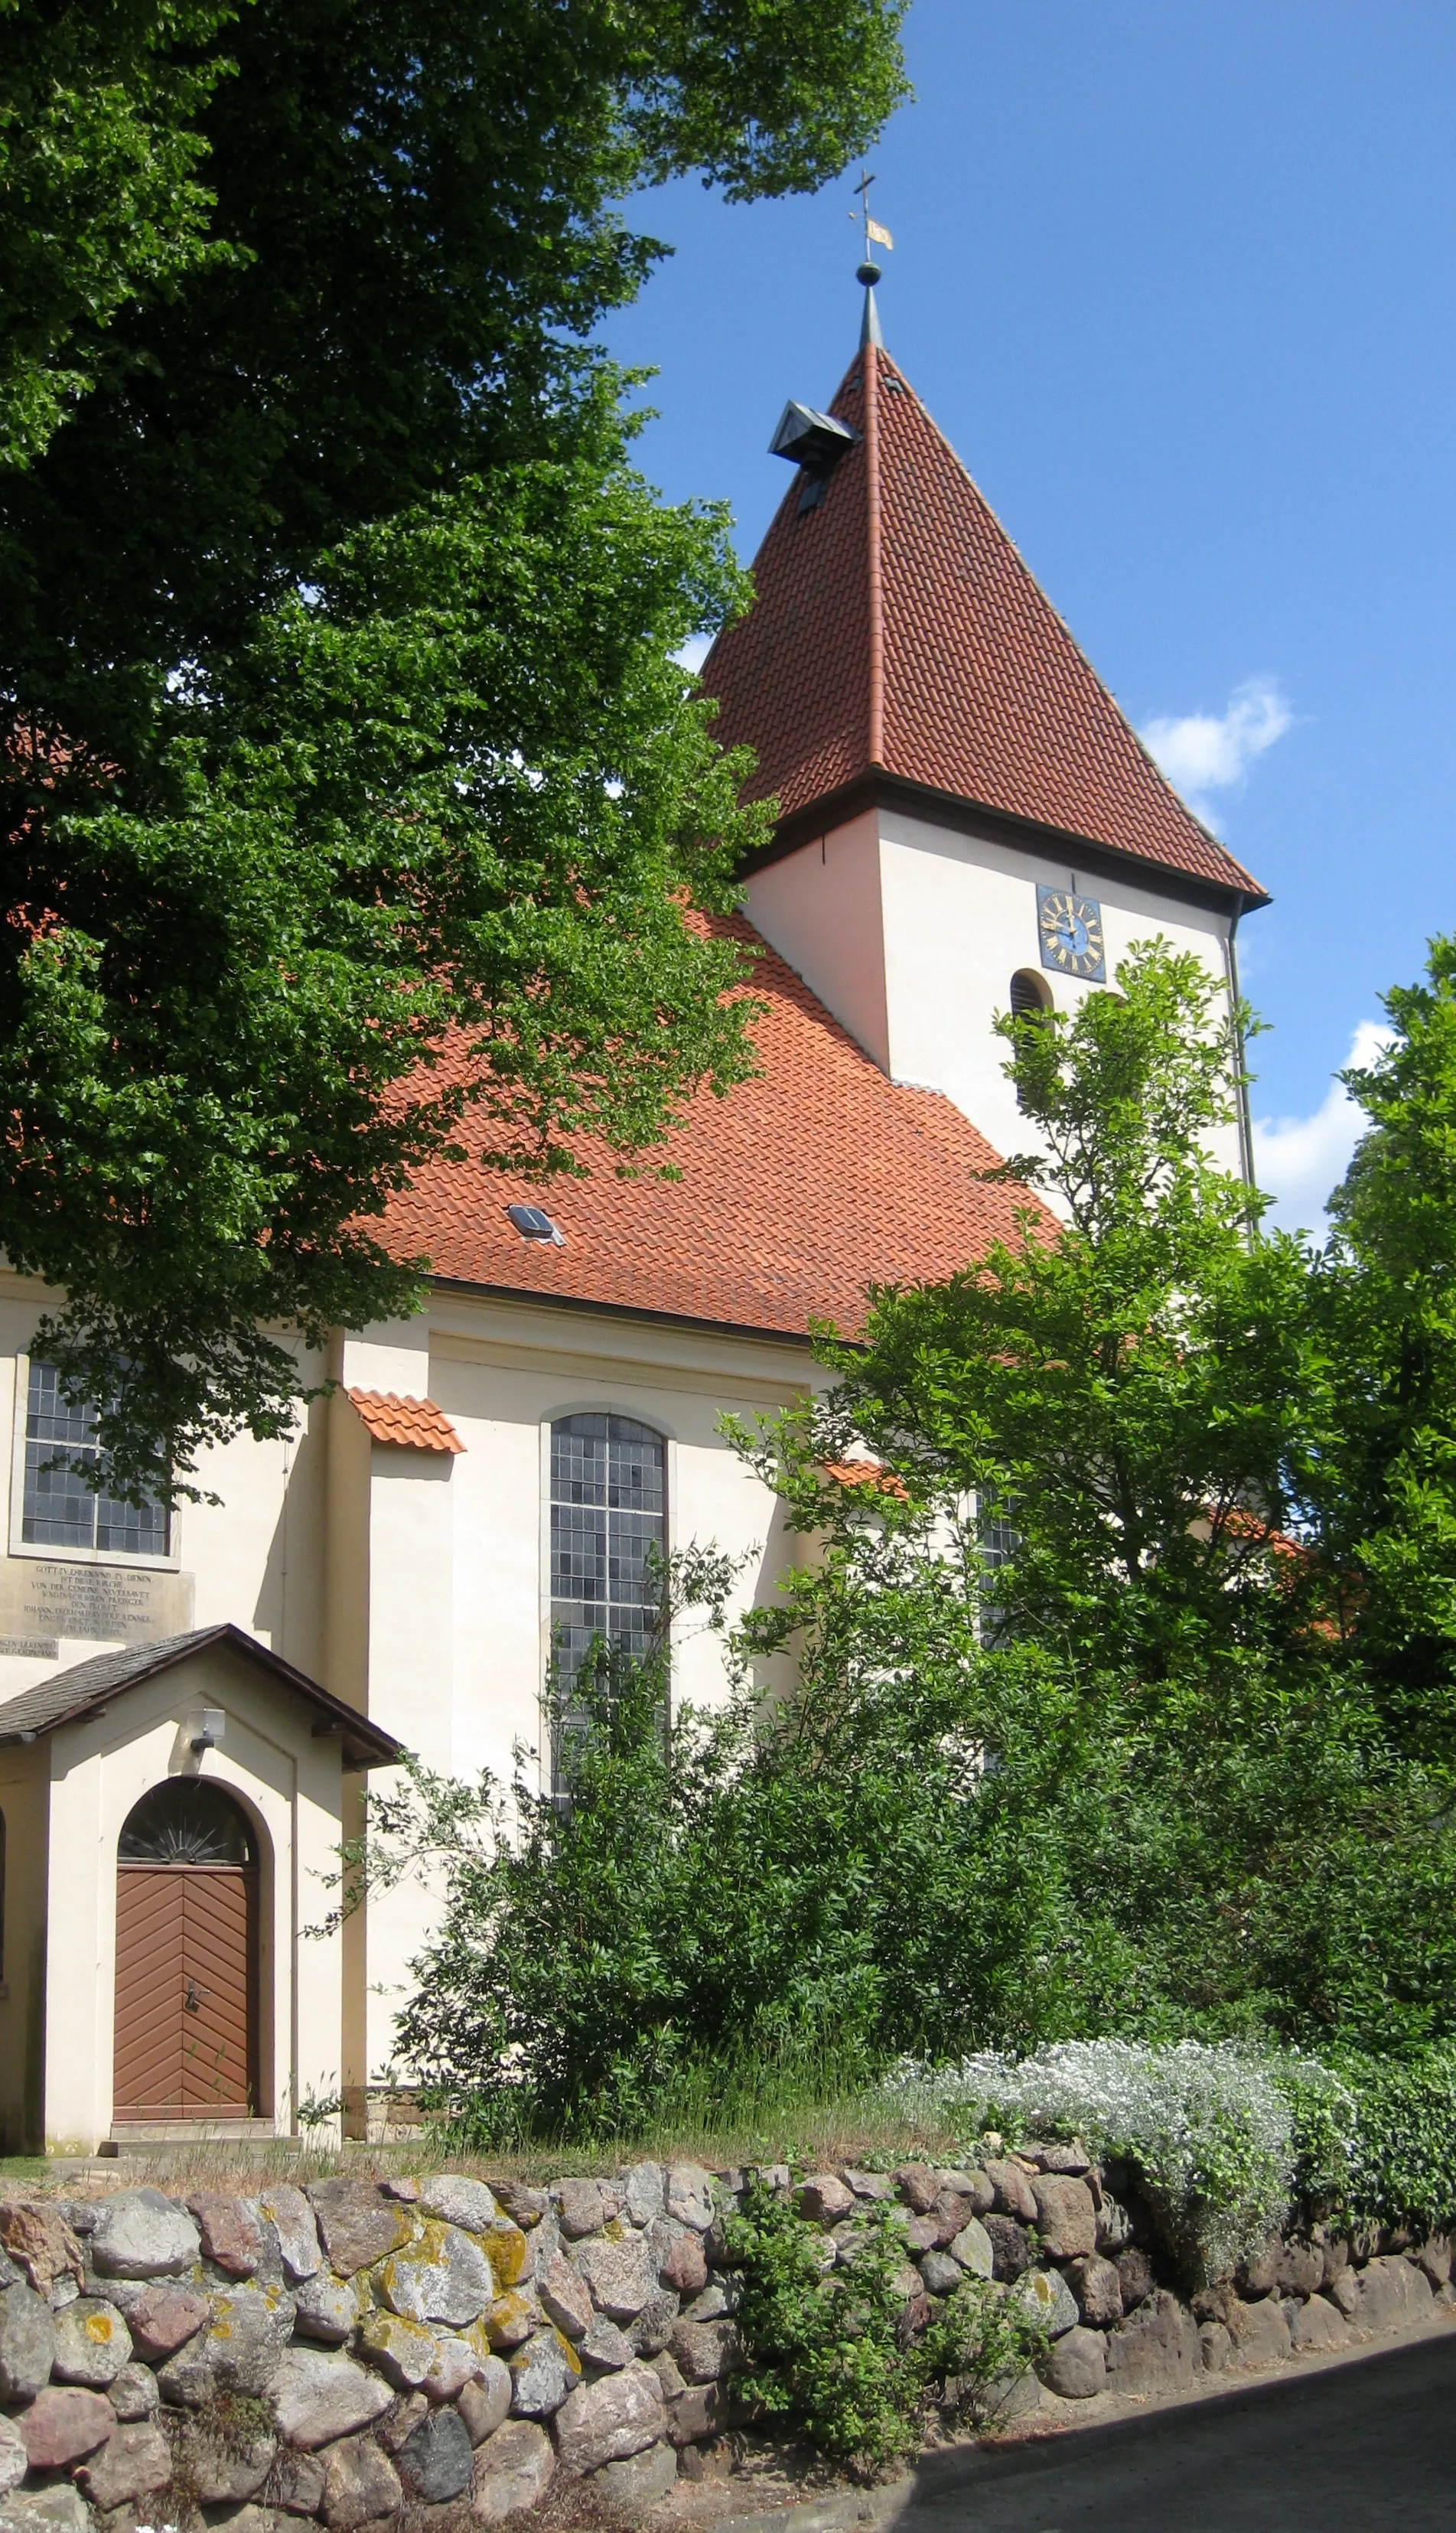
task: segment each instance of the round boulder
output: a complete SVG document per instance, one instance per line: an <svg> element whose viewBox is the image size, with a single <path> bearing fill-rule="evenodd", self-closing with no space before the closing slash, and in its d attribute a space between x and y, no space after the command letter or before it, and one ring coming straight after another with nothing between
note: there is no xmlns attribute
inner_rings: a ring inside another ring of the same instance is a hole
<svg viewBox="0 0 1456 2533"><path fill-rule="evenodd" d="M1078 2313L1076 2299L1059 2271L1036 2268L1025 2271L1013 2290L1016 2300L1055 2339L1078 2327Z"/></svg>
<svg viewBox="0 0 1456 2533"><path fill-rule="evenodd" d="M0 2402L17 2403L34 2398L49 2381L55 2350L55 2325L47 2300L22 2281L0 2293Z"/></svg>
<svg viewBox="0 0 1456 2533"><path fill-rule="evenodd" d="M141 2279L180 2274L193 2267L201 2253L200 2229L189 2213L151 2187L120 2192L103 2203L102 2211L90 2242L93 2268L102 2275Z"/></svg>
<svg viewBox="0 0 1456 2533"><path fill-rule="evenodd" d="M24 2442L30 2470L39 2472L67 2468L98 2449L116 2430L117 2422L109 2401L96 2392L79 2387L51 2387L41 2392L15 2421Z"/></svg>
<svg viewBox="0 0 1456 2533"><path fill-rule="evenodd" d="M496 2294L492 2266L479 2245L457 2226L431 2218L424 2224L418 2237L385 2259L374 2273L377 2290L382 2301L399 2317L419 2323L442 2323L459 2327L473 2322L489 2309Z"/></svg>
<svg viewBox="0 0 1456 2533"><path fill-rule="evenodd" d="M125 2321L115 2306L103 2299L83 2297L63 2308L56 2318L53 2375L59 2382L102 2390L112 2384L133 2357L133 2342Z"/></svg>
<svg viewBox="0 0 1456 2533"><path fill-rule="evenodd" d="M476 2234L484 2233L495 2220L498 2212L495 2197L485 2183L467 2177L440 2173L428 2176L419 2184L419 2205L425 2214Z"/></svg>
<svg viewBox="0 0 1456 2533"><path fill-rule="evenodd" d="M395 2457L396 2468L407 2492L422 2504L440 2504L459 2496L470 2485L474 2453L466 2425L452 2408L436 2409L409 2434Z"/></svg>
<svg viewBox="0 0 1456 2533"><path fill-rule="evenodd" d="M1107 2388L1106 2343L1101 2331L1078 2325L1059 2336L1037 2364L1037 2372L1046 2387L1067 2400L1094 2397Z"/></svg>
<svg viewBox="0 0 1456 2533"><path fill-rule="evenodd" d="M382 2377L372 2373L345 2356L316 2348L293 2346L284 2354L267 2386L282 2437L289 2445L312 2451L368 2425L389 2407L394 2395Z"/></svg>
<svg viewBox="0 0 1456 2533"><path fill-rule="evenodd" d="M549 2488L557 2464L550 2439L544 2430L529 2420L511 2420L504 2424L477 2455L472 2512L479 2521L495 2524L523 2512L539 2503Z"/></svg>

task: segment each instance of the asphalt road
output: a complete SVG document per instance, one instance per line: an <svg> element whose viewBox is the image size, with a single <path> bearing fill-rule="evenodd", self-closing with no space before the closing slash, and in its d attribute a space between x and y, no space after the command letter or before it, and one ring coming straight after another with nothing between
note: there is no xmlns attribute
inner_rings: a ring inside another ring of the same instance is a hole
<svg viewBox="0 0 1456 2533"><path fill-rule="evenodd" d="M1395 2346L1306 2376L1285 2377L1211 2400L946 2463L928 2462L894 2533L1305 2533L1456 2532L1456 2335Z"/></svg>

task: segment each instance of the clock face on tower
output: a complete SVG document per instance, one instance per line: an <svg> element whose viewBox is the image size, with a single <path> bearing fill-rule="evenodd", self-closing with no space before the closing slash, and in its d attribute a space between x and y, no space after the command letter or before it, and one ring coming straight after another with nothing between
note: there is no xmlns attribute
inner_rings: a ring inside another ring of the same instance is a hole
<svg viewBox="0 0 1456 2533"><path fill-rule="evenodd" d="M1038 926L1042 966L1090 981L1105 981L1105 955L1100 904L1071 890L1037 887Z"/></svg>

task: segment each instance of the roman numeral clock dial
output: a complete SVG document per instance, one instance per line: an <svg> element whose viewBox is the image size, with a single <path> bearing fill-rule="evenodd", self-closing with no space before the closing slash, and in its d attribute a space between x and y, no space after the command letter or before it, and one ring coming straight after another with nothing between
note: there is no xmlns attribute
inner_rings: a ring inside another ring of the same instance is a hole
<svg viewBox="0 0 1456 2533"><path fill-rule="evenodd" d="M1042 966L1089 981L1105 981L1105 953L1100 904L1070 890L1037 887L1038 926Z"/></svg>

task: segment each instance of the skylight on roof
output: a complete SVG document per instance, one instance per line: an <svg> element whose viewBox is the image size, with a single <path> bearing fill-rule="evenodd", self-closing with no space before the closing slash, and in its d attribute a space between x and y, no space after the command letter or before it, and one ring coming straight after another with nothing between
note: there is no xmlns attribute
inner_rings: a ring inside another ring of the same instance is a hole
<svg viewBox="0 0 1456 2533"><path fill-rule="evenodd" d="M522 1237L529 1241L559 1246L564 1245L564 1235L550 1214L540 1208L522 1204L508 1204L504 1209L508 1218Z"/></svg>

